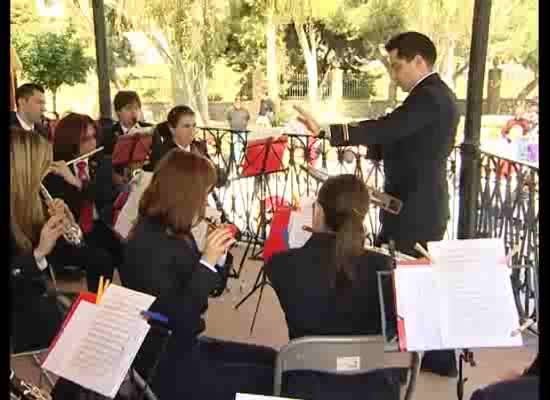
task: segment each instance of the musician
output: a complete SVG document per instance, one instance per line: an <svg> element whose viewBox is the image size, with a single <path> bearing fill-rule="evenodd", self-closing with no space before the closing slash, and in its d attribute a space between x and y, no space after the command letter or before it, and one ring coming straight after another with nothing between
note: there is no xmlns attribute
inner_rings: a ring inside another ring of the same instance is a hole
<svg viewBox="0 0 550 400"><path fill-rule="evenodd" d="M43 124L42 118L46 108L45 92L43 87L34 83L27 83L20 86L16 89L16 97L17 111L10 111L10 127L16 127L21 128L27 131L32 131L40 133L44 137L48 138L48 129Z"/></svg>
<svg viewBox="0 0 550 400"><path fill-rule="evenodd" d="M142 121L141 101L139 95L134 91L118 91L113 100L115 110L118 120L111 128L104 131L103 138L103 142L105 155L110 156L112 155L118 137L129 133L137 127L150 127L152 124ZM121 185L127 184L127 179L124 174L124 166L113 167L112 176L113 183L115 186L112 198L114 200L121 189Z"/></svg>
<svg viewBox="0 0 550 400"><path fill-rule="evenodd" d="M185 105L177 105L168 112L167 120L157 125L154 131L150 162L144 169L149 171L153 171L155 167L163 156L172 149L177 147L183 150L190 151L206 156L207 150L204 142L195 141L196 125L197 127L195 112L189 107Z"/></svg>
<svg viewBox="0 0 550 400"><path fill-rule="evenodd" d="M52 158L51 145L41 135L13 127L10 131L10 246L11 252L10 267L10 275L12 323L11 342L13 352L17 353L47 348L57 332L63 318L54 298L44 296L46 289L46 279L48 264L52 251L60 239L64 231L63 224L65 203L60 199L55 199L48 209L50 216L46 215L39 193L41 180L48 172Z"/></svg>
<svg viewBox="0 0 550 400"><path fill-rule="evenodd" d="M363 223L369 208L369 192L364 182L353 175L340 175L328 178L321 187L314 207L313 222L314 233L302 248L291 249L274 255L264 267L285 314L290 339L316 335L377 335L382 333L377 278L377 271L390 270L392 260L385 255L364 250L365 232ZM360 393L372 399L399 399L399 369L371 374L366 377L334 376L312 372L291 374L288 380L285 393L288 397L305 398L339 398L341 393ZM393 304L392 291L385 291L385 304ZM395 315L386 315L389 320Z"/></svg>
<svg viewBox="0 0 550 400"><path fill-rule="evenodd" d="M71 160L91 152L96 149L97 139L97 128L95 123L89 116L75 113L70 113L59 121L57 127L53 145L54 159L59 167L60 174L50 174L44 179L44 184L52 196L64 199L82 230L87 250L93 254L90 260L85 259L78 263L86 265L88 272L88 289L93 291L97 288L99 277L95 272L102 271L105 278L112 279L114 268L122 264L122 245L118 239L104 221L99 218L99 210L108 204L108 196L96 179L98 156L93 156L89 159L83 159L68 167L66 163ZM83 254L80 250L65 242L60 244L59 256L63 259L69 253ZM57 268L62 267L61 261L54 257L52 262ZM100 261L102 266L97 265Z"/></svg>
<svg viewBox="0 0 550 400"><path fill-rule="evenodd" d="M403 201L403 208L398 216L381 210L382 229L376 244L388 243L392 238L395 242L397 250L415 256L420 256L413 248L418 241L425 249L427 241L437 241L443 239L450 216L447 176L447 160L455 143L459 116L455 95L433 69L436 58L436 47L428 37L418 32L406 32L393 37L385 46L389 54L392 76L400 88L409 94L402 105L378 120L361 121L357 126L349 126L349 145L381 145L385 176L384 191ZM426 352L422 362L422 368L440 375L453 377L458 374L454 351ZM311 117L302 111L302 118L315 136L319 133L320 127ZM332 144L342 145L345 141L331 139Z"/></svg>
<svg viewBox="0 0 550 400"><path fill-rule="evenodd" d="M166 315L173 333L161 358L153 380L152 389L160 399L234 399L236 392L256 393L266 395L272 393L274 360L277 354L273 349L239 343L231 343L198 336L205 330L205 323L202 317L208 306L208 295L221 278L213 266L234 242L228 229L220 228L207 236L204 253L200 254L190 230L202 213L205 201L216 180L215 170L208 160L191 152L173 149L158 164L151 181L140 201L138 221L126 246L124 263L120 270L121 281L126 287L153 295L158 297L149 310ZM147 377L162 344L162 336L151 330L133 364L140 375Z"/></svg>

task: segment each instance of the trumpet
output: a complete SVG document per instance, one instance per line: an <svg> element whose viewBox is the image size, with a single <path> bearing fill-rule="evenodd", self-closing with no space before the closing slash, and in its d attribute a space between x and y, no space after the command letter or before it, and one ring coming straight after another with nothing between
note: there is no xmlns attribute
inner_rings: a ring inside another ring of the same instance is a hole
<svg viewBox="0 0 550 400"><path fill-rule="evenodd" d="M392 214L397 215L400 213L403 204L401 200L397 198L386 193L380 191L371 186L367 185L371 202L385 211ZM326 172L313 168L313 167L301 165L300 167L315 179L319 182L323 182L327 180L329 176Z"/></svg>
<svg viewBox="0 0 550 400"><path fill-rule="evenodd" d="M72 216L73 215L66 215L64 222L64 231L63 236L68 243L77 247L79 247L84 244L82 231L80 227L76 222ZM40 191L46 203L53 201L52 196L42 183L40 186Z"/></svg>

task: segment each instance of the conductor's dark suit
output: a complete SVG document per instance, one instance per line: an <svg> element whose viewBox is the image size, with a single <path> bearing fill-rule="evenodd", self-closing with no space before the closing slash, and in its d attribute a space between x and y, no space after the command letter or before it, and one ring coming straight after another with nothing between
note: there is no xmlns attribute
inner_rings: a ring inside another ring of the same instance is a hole
<svg viewBox="0 0 550 400"><path fill-rule="evenodd" d="M404 204L399 215L394 215L381 210L382 231L377 239L378 243L388 243L391 239L395 240L397 250L413 255L418 256L413 248L416 241L423 245L428 241L435 241L443 239L450 214L447 175L447 160L455 143L459 114L454 93L441 79L436 72L417 84L402 104L391 113L377 120L362 121L355 127L349 127L349 145L381 145L384 170L384 191L402 200ZM456 363L453 352L444 351L436 353L427 351L423 361L423 367L433 363L433 369L456 374Z"/></svg>
<svg viewBox="0 0 550 400"><path fill-rule="evenodd" d="M398 250L410 253L415 242L422 242L442 239L450 216L448 187L446 175L448 158L455 143L456 133L459 117L455 95L437 74L432 74L419 83L410 93L401 106L381 119L360 122L357 127L349 127L349 145L381 145L385 176L384 181L384 191L402 200L404 205L398 216L381 211L382 232L380 239L384 242L394 239Z"/></svg>
<svg viewBox="0 0 550 400"><path fill-rule="evenodd" d="M353 261L354 281L352 285L337 289L330 284L330 271L334 271L331 254L335 244L335 236L323 233L315 233L303 247L277 254L266 264L265 268L285 315L290 339L314 335L377 335L382 334L380 306L377 282L377 271L389 270L391 266L391 259L381 254L369 252ZM399 399L399 391L400 369L391 369L362 375L346 376L319 373L312 371L294 371L285 375L283 390L285 396L306 399ZM387 289L384 293L384 304L393 305L393 292ZM386 316L386 320L395 320L395 314L391 306L384 309L391 314Z"/></svg>

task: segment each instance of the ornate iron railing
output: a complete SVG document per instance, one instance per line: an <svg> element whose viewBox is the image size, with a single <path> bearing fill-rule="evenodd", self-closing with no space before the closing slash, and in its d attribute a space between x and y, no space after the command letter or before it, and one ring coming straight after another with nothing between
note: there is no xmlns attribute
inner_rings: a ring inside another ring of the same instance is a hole
<svg viewBox="0 0 550 400"><path fill-rule="evenodd" d="M245 236L265 239L269 229L269 211L282 202L291 203L296 197L315 196L320 185L303 167L308 165L326 170L329 174L352 173L361 177L370 185L382 191L384 180L383 165L381 161L367 159L367 148L363 146L331 147L327 139L316 139L306 135L288 134L288 140L281 160L282 168L276 172L243 177L243 165L250 161L245 154L246 144L255 135L250 132L237 132L226 129L212 128L200 128L199 138L207 141L210 155L214 161L228 172L228 184L217 192L228 218L238 225ZM514 265L533 265L531 269L513 269L512 280L517 306L522 318L536 317L534 303L538 265L538 197L539 173L537 167L504 158L485 152L481 152L481 173L476 229L476 237L502 237L507 251L518 247L518 251L513 260ZM458 225L460 153L457 146L452 152L448 161L448 174L451 217L447 228L446 239L456 238ZM370 240L374 239L380 228L377 208L373 208L367 218Z"/></svg>

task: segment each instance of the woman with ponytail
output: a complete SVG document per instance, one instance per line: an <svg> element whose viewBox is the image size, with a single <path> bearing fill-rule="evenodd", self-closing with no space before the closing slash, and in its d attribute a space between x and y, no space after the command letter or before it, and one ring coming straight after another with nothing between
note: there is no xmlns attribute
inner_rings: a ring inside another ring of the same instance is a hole
<svg viewBox="0 0 550 400"><path fill-rule="evenodd" d="M365 234L364 221L369 209L369 194L365 183L354 175L340 175L329 178L321 187L313 211L313 234L304 246L274 255L267 264L265 268L285 315L290 339L315 335L376 335L382 333L377 278L377 271L391 269L391 259L381 254L364 250ZM399 399L399 371L384 370L368 374L368 379L361 375L333 375L310 371L297 371L289 374L283 381L283 396L307 399L338 398ZM390 293L385 293L385 304L392 304L393 300ZM385 318L394 318L393 314Z"/></svg>

